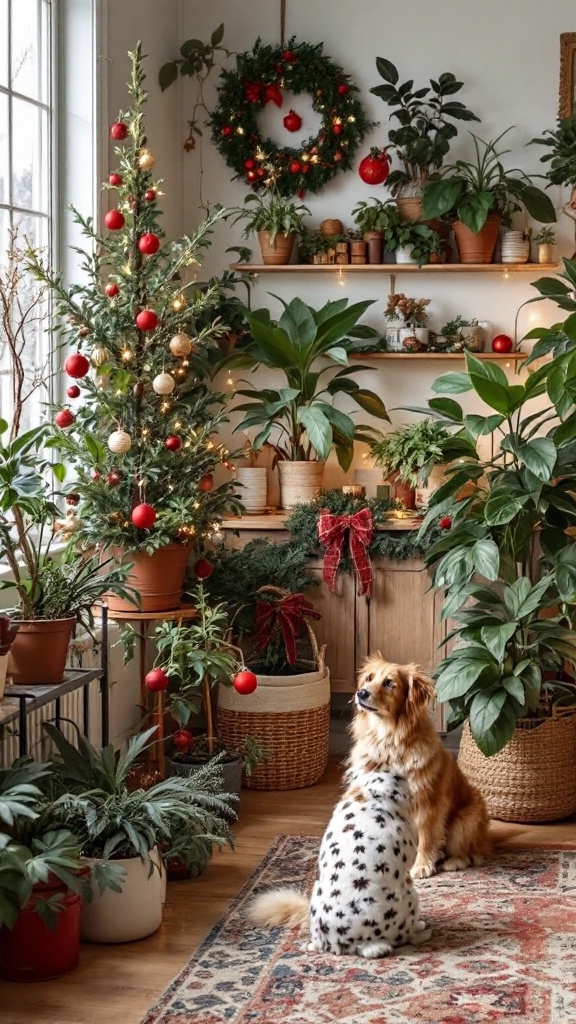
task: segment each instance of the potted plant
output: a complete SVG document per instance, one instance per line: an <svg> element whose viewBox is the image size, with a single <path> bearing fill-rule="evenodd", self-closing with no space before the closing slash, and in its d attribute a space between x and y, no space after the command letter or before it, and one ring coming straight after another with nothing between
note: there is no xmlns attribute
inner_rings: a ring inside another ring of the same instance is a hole
<svg viewBox="0 0 576 1024"><path fill-rule="evenodd" d="M56 977L73 969L78 965L80 945L80 896L87 894L78 840L68 827L60 826L52 811L52 803L40 788L49 774L50 766L22 759L0 772L0 978L13 981L30 981Z"/></svg>
<svg viewBox="0 0 576 1024"><path fill-rule="evenodd" d="M455 459L465 456L473 460L475 453L475 448L468 438L453 435L440 421L427 418L418 422L403 426L393 432L383 435L369 446L371 455L376 465L382 468L386 477L392 479L396 499L402 501L406 508L423 508L427 506L434 491L441 485L447 465Z"/></svg>
<svg viewBox="0 0 576 1024"><path fill-rule="evenodd" d="M399 71L391 61L379 56L376 60L377 69L385 84L370 89L372 93L384 100L391 109L390 119L396 119L398 127L390 128L388 133L389 143L387 150L394 154L402 166L390 173L386 182L396 199L402 220L414 221L422 218L422 192L431 175L441 167L449 151L452 139L458 134L454 121L479 121L479 118L453 97L464 86L450 73L442 73L437 80L430 79L430 86L416 89L412 80L399 85Z"/></svg>
<svg viewBox="0 0 576 1024"><path fill-rule="evenodd" d="M330 235L321 229L316 231L306 233L300 236L298 244L298 254L300 262L318 264L340 263L344 264L348 262L348 252L349 236L343 232Z"/></svg>
<svg viewBox="0 0 576 1024"><path fill-rule="evenodd" d="M244 206L236 211L235 223L239 220L246 221L241 237L246 238L257 232L263 264L289 264L296 239L304 233L304 216L310 212L306 206L280 194L271 186L266 192L248 194L244 200Z"/></svg>
<svg viewBox="0 0 576 1024"><path fill-rule="evenodd" d="M576 664L576 644L573 630L576 566L572 532L576 511L572 421L573 414L572 379L564 353L574 345L559 323L551 329L538 329L539 340L530 360L553 350L554 356L520 383L511 383L496 364L481 362L467 352L465 373L443 375L434 383L434 392L451 396L430 401L433 412L459 427L471 440L496 431L494 456L482 459L464 458L447 472L447 481L433 494L425 525L438 522L445 533L426 554L434 585L444 593L442 616L455 624L447 638L457 641L436 672L438 698L450 703L453 722L467 720L460 753L461 765L485 793L492 816L523 821L565 817L576 809L576 770L573 753L576 736L576 701L573 689L563 683L563 666ZM554 285L563 308L576 309L568 294L576 283L576 267L566 261L569 286L544 279L539 285L543 295ZM453 396L456 391L472 392L489 406L489 414L468 416Z"/></svg>
<svg viewBox="0 0 576 1024"><path fill-rule="evenodd" d="M264 366L278 370L284 376L284 385L278 388L238 389L237 394L252 400L238 405L235 411L244 413L244 418L235 429L260 428L253 446L271 445L279 465L282 504L285 508L313 497L320 490L325 460L334 448L341 467L346 471L351 464L355 438L365 437L365 428L356 427L351 416L335 407L334 397L345 393L363 410L381 419L389 418L381 399L370 391L357 385L351 376L361 368L348 366L348 355L353 346L352 335L361 329L357 321L372 302L366 301L348 305L348 299L329 302L317 310L296 298L286 305L279 321L272 320L269 310L262 309L249 313L248 320L254 340L244 351L255 367Z"/></svg>
<svg viewBox="0 0 576 1024"><path fill-rule="evenodd" d="M426 184L423 194L423 211L426 218L449 217L452 221L460 259L464 263L491 263L501 224L511 225L511 214L525 207L533 218L542 222L552 222L557 219L549 196L532 184L529 177L519 169L505 170L501 158L508 150L498 150L497 145L510 128L488 143L471 133L475 157L469 161L459 160L454 164L445 166Z"/></svg>
<svg viewBox="0 0 576 1024"><path fill-rule="evenodd" d="M444 243L440 235L425 224L417 222L404 222L400 221L397 225L388 229L385 233L384 244L387 249L395 254L396 264L415 264L420 266L431 261L431 256L442 252Z"/></svg>
<svg viewBox="0 0 576 1024"><path fill-rule="evenodd" d="M407 296L403 293L394 293L389 296L385 312L387 326L386 331L386 348L390 351L406 352L421 351L427 347L428 337L427 325L428 321L427 307L431 299L415 299Z"/></svg>
<svg viewBox="0 0 576 1024"><path fill-rule="evenodd" d="M184 846L190 864L204 867L212 844L234 846L229 823L237 818L233 808L234 797L223 792L223 775L217 762L192 776L167 778L144 790L127 788L128 775L153 739L155 727L131 739L123 751L115 751L112 745L100 750L94 748L79 734L75 747L53 725L45 724L45 729L57 751L53 761L55 775L55 810L62 822L66 822L77 837L85 861L90 867L91 900L82 909L82 937L92 942L125 942L142 938L156 930L162 922L163 884L161 857L170 858L176 849L180 857Z"/></svg>
<svg viewBox="0 0 576 1024"><path fill-rule="evenodd" d="M570 199L563 209L572 215L576 193L576 113L566 118L559 119L555 130L545 129L541 138L532 139L531 143L542 145L546 147L547 151L541 158L541 162L547 164L546 176L551 184L571 186L572 191Z"/></svg>
<svg viewBox="0 0 576 1024"><path fill-rule="evenodd" d="M383 263L383 242L399 224L399 216L397 206L390 200L384 202L375 198L359 201L353 211L352 215L360 233L367 245L368 263L373 264Z"/></svg>
<svg viewBox="0 0 576 1024"><path fill-rule="evenodd" d="M0 615L0 703L3 701L6 680L8 661L8 655L19 625L13 623L7 615Z"/></svg>
<svg viewBox="0 0 576 1024"><path fill-rule="evenodd" d="M555 256L555 233L553 228L545 225L534 237L534 242L537 247L537 257L539 263L553 263Z"/></svg>
<svg viewBox="0 0 576 1024"><path fill-rule="evenodd" d="M440 329L440 335L447 343L445 351L460 352L466 349L473 352L483 352L485 345L485 329L476 318L466 318L461 315L457 315Z"/></svg>
<svg viewBox="0 0 576 1024"><path fill-rule="evenodd" d="M79 495L77 538L131 565L129 580L140 596L141 611L169 610L178 606L192 541L200 543L226 509L235 507L228 482L214 488L213 468L226 461L225 448L214 439L225 416L221 395L213 394L191 359L204 355L214 336L210 326L197 333L196 318L212 304L211 291L199 292L193 279L186 280L187 267L198 263L224 210L218 209L207 216L193 236L168 243L163 236L158 203L159 183L153 172L154 155L147 146L144 119L145 90L140 44L131 56L131 107L111 128L118 164L107 180L108 195L115 201L100 229L75 211L74 217L90 244L84 255L87 272L82 283L69 287L33 253L28 264L33 274L51 289L55 300L56 330L66 354L63 368L71 380L65 406L54 416L55 447L75 472L73 491ZM110 611L131 609L123 600L109 600Z"/></svg>

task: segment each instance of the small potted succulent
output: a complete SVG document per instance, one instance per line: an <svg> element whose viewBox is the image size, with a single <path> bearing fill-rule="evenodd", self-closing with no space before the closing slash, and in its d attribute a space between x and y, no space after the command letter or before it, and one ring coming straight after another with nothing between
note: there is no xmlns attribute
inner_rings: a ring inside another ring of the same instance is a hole
<svg viewBox="0 0 576 1024"><path fill-rule="evenodd" d="M554 262L555 254L555 234L554 229L549 226L544 226L534 237L534 242L537 247L537 251L538 263L550 263Z"/></svg>
<svg viewBox="0 0 576 1024"><path fill-rule="evenodd" d="M420 351L426 348L428 343L428 332L427 328L428 318L427 308L431 299L415 299L408 297L403 293L396 293L389 296L385 312L387 324L386 333L386 347L388 351L409 353Z"/></svg>
<svg viewBox="0 0 576 1024"><path fill-rule="evenodd" d="M275 189L271 188L266 193L250 193L245 197L244 206L234 211L236 215L234 221L242 220L246 221L242 234L242 238L248 238L252 233L257 233L261 251L263 263L271 266L290 263L295 241L304 233L304 217L311 212L304 204L294 202L291 198L281 196Z"/></svg>

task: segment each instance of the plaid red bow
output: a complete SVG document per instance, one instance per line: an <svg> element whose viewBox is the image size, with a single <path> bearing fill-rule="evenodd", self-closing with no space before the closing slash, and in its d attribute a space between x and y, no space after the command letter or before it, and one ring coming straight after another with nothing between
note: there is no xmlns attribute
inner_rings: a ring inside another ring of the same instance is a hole
<svg viewBox="0 0 576 1024"><path fill-rule="evenodd" d="M353 514L335 515L325 510L320 512L318 527L319 540L326 548L323 566L323 577L330 590L334 590L336 578L346 535L348 533L350 551L359 583L359 593L369 594L373 578L371 565L367 550L373 536L373 524L372 515L369 509L364 508Z"/></svg>
<svg viewBox="0 0 576 1024"><path fill-rule="evenodd" d="M264 649L268 646L275 630L279 629L283 638L288 664L293 665L296 661L296 639L301 632L305 617L320 619L320 614L314 610L310 602L305 599L303 593L291 593L283 597L278 601L256 601L256 629L255 642L260 649Z"/></svg>

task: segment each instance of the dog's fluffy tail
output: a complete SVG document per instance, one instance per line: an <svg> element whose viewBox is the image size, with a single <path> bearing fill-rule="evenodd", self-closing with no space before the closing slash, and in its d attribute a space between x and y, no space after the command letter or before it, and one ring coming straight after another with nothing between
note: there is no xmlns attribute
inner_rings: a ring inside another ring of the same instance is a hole
<svg viewBox="0 0 576 1024"><path fill-rule="evenodd" d="M275 926L294 927L303 925L308 923L309 915L309 899L297 889L280 888L257 895L249 906L247 913L252 923L258 926L271 927Z"/></svg>

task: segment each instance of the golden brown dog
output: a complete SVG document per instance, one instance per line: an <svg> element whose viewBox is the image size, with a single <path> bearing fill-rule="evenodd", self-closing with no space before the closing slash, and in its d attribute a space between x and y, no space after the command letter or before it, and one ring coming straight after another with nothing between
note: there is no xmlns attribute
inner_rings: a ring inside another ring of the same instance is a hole
<svg viewBox="0 0 576 1024"><path fill-rule="evenodd" d="M353 745L348 763L352 772L377 770L387 766L397 769L408 778L413 812L418 830L418 853L411 873L414 878L432 876L437 869L456 870L483 863L491 848L488 832L489 820L485 804L480 792L466 779L449 752L445 749L429 715L428 705L434 694L434 683L414 664L402 665L386 662L379 652L367 659L360 673L355 698L355 715L352 727Z"/></svg>

